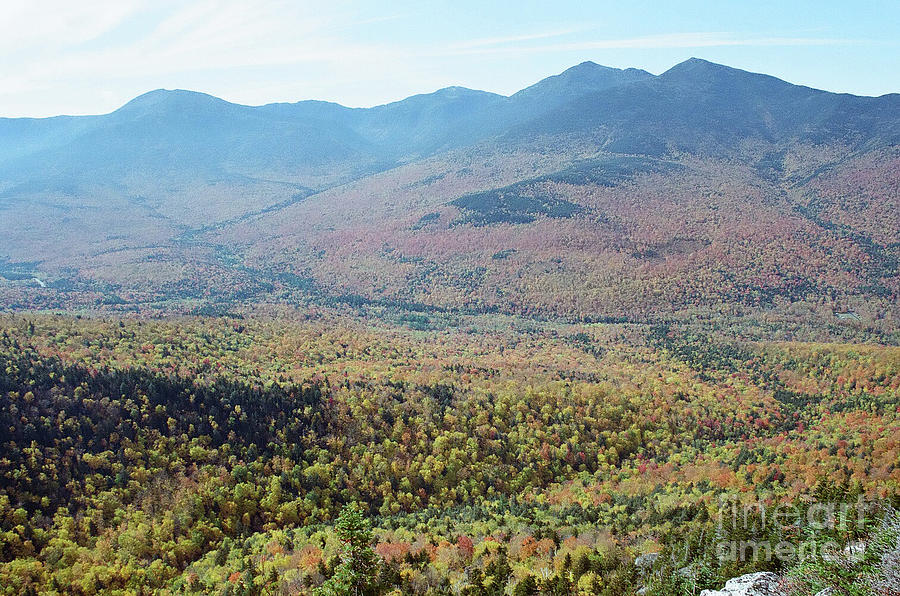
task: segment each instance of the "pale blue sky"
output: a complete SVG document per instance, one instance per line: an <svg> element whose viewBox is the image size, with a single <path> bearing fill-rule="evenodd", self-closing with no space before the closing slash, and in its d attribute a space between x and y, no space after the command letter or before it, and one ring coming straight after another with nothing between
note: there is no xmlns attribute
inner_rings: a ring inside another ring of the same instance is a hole
<svg viewBox="0 0 900 596"><path fill-rule="evenodd" d="M640 67L657 74L692 55L827 90L873 95L900 91L900 0L840 1L640 1L456 1L243 0L4 0L0 20L0 116L37 116L109 112L139 94L157 88L184 88L202 91L240 103L252 104L322 98L352 106L371 106L454 84L507 94L587 59L614 67Z"/></svg>

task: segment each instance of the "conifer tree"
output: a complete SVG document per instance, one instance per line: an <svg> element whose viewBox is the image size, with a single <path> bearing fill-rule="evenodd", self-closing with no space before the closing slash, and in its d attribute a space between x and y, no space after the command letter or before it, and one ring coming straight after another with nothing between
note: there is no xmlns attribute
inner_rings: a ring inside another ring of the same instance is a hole
<svg viewBox="0 0 900 596"><path fill-rule="evenodd" d="M347 595L360 596L367 593L367 589L373 585L377 573L375 555L371 545L373 538L370 521L364 515L361 507L356 503L351 503L342 509L335 526L338 536L342 543L341 562L336 568L334 574L313 593L317 596L343 596Z"/></svg>

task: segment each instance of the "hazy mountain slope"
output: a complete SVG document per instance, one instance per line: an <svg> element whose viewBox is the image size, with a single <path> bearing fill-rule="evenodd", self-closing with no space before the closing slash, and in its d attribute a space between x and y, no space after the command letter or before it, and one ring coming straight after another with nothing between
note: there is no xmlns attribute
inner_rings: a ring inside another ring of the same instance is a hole
<svg viewBox="0 0 900 596"><path fill-rule="evenodd" d="M302 171L364 157L369 153L367 142L348 130L331 123L326 127L300 119L285 118L253 108L233 104L202 94L184 91L156 91L141 96L111 114L96 118L67 144L48 148L6 164L3 176L29 181L40 176L59 176L69 180L99 184L114 184L137 175L165 176L167 180L202 179L235 171Z"/></svg>
<svg viewBox="0 0 900 596"><path fill-rule="evenodd" d="M355 128L361 135L379 145L385 153L405 161L415 157L424 157L438 150L454 148L475 142L488 135L497 126L492 117L504 103L505 98L499 95L457 87L449 87L430 94L417 95L398 102L376 107L359 113Z"/></svg>
<svg viewBox="0 0 900 596"><path fill-rule="evenodd" d="M525 89L511 98L456 86L369 109L351 109L325 102L309 101L253 107L233 104L199 92L158 90L144 94L112 113L103 116L0 120L0 175L5 183L57 179L60 184L87 181L93 184L116 184L139 173L194 180L236 172L246 175L262 174L296 182L299 174L318 172L326 177L335 170L358 173L387 168L401 161L477 142L514 123L537 117L573 97L653 76L638 70L621 71L586 63Z"/></svg>
<svg viewBox="0 0 900 596"><path fill-rule="evenodd" d="M645 71L631 68L623 70L607 67L588 61L572 67L561 73L544 79L510 96L507 110L512 114L507 123L516 120L527 120L570 102L575 98L590 95L635 82L651 80L655 76Z"/></svg>
<svg viewBox="0 0 900 596"><path fill-rule="evenodd" d="M367 110L311 101L248 108L192 92L152 92L103 117L0 122L0 135L22 145L0 151L0 255L74 287L91 287L136 302L179 297L214 300L300 300L312 294L329 300L370 301L426 308L492 310L586 318L657 318L697 308L775 310L785 317L833 318L832 313L852 309L870 324L887 329L898 316L898 231L895 219L900 95L871 98L832 94L692 58L659 76L584 63L508 97L453 87Z"/></svg>
<svg viewBox="0 0 900 596"><path fill-rule="evenodd" d="M827 308L863 308L860 299L867 295L894 296L898 275L886 258L876 258L879 246L807 216L779 186L763 179L751 168L721 160L690 158L676 162L607 156L541 174L539 162L506 155L507 172L531 170L533 174L517 181L515 175L492 183L498 193L483 190L463 159L446 162L444 176L420 172L422 183L409 184L409 167L353 184L229 230L210 240L234 246L248 245L245 262L253 268L304 276L332 295L355 294L372 300L432 305L440 308L555 313L573 317L645 319L682 309L727 304L766 309L817 296L829 296ZM890 308L876 297L873 308Z"/></svg>
<svg viewBox="0 0 900 596"><path fill-rule="evenodd" d="M555 110L517 127L508 136L509 142L541 135L591 136L606 150L661 155L671 151L681 151L737 155L748 142L788 143L792 142L845 144L858 148L873 148L897 143L900 139L900 94L874 98L835 94L790 84L773 77L751 73L692 58L657 77L577 98Z"/></svg>
<svg viewBox="0 0 900 596"><path fill-rule="evenodd" d="M444 150L477 142L498 133L511 122L533 118L576 93L614 85L632 76L613 69L582 65L560 75L566 83L539 83L515 98L454 87L369 109L351 109L333 103L311 101L253 107L232 104L202 93L159 90L144 94L112 113L103 116L0 120L0 200L7 240L29 235L58 238L53 251L27 243L7 247L4 257L15 260L30 254L29 261L63 262L68 258L82 262L86 253L73 247L85 244L90 253L146 244L141 228L170 228L170 240L183 232L216 226L304 200L311 193ZM119 229L117 214L128 209L135 233ZM109 234L91 234L107 218Z"/></svg>
<svg viewBox="0 0 900 596"><path fill-rule="evenodd" d="M653 75L643 70L631 68L622 70L599 65L589 60L570 68L557 75L551 76L519 91L511 96L512 100L518 102L530 101L545 106L563 103L574 95L581 95L604 90L633 82L654 79Z"/></svg>
<svg viewBox="0 0 900 596"><path fill-rule="evenodd" d="M99 117L83 117L57 116L59 117L41 119L35 118L0 118L0 163L50 148L62 146L70 142L94 126Z"/></svg>

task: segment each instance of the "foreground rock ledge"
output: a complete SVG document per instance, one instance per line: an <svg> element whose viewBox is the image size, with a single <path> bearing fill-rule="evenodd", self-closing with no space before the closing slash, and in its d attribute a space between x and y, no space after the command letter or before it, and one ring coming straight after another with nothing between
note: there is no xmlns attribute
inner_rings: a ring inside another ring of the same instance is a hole
<svg viewBox="0 0 900 596"><path fill-rule="evenodd" d="M768 572L761 572L741 576L728 580L722 590L706 590L702 591L700 596L784 596L784 592L780 588L780 577L774 573Z"/></svg>

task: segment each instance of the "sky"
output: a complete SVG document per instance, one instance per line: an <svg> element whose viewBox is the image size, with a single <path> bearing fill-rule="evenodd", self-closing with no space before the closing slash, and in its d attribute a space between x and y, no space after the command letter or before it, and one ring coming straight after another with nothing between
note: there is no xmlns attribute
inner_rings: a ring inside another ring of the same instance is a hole
<svg viewBox="0 0 900 596"><path fill-rule="evenodd" d="M0 117L109 113L143 92L159 88L199 90L231 101L251 105L317 98L363 108L454 85L508 94L586 60L618 68L637 67L657 74L693 56L831 91L871 95L900 92L900 4L897 0L661 1L492 1L206 0L4 0L0 9Z"/></svg>

